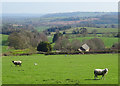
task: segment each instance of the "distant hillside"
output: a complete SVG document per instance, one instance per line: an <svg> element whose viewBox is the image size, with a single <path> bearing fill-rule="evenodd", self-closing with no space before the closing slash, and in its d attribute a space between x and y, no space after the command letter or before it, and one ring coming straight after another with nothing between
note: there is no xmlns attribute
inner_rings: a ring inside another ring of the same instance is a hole
<svg viewBox="0 0 120 86"><path fill-rule="evenodd" d="M43 15L42 17L88 17L99 16L109 14L117 14L117 12L68 12L66 13L56 13Z"/></svg>
<svg viewBox="0 0 120 86"><path fill-rule="evenodd" d="M67 27L65 26L78 27L89 27L106 28L117 28L118 26L118 13L116 12L68 12L66 13L56 13L43 15L37 14L28 14L24 15L26 14L19 15L21 14L16 15L18 14L12 15L13 14L9 15L3 15L2 20L2 24L4 25L8 25L6 24L12 25L16 24L17 25L21 25L27 28L29 27L27 26L34 27L29 30L36 29L39 31L43 31L50 28L54 26L54 27L59 26L63 26ZM3 31L2 29L3 32L6 31L4 32L8 31L12 31L7 29L11 29L9 28L5 29L5 28L3 29L2 27ZM19 28L20 27L14 27L14 28L10 28L12 29L19 30L15 28Z"/></svg>

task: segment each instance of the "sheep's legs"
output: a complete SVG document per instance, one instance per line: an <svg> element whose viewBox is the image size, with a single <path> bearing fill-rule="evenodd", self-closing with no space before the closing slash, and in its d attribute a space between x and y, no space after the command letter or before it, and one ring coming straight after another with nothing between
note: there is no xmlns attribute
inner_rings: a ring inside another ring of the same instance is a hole
<svg viewBox="0 0 120 86"><path fill-rule="evenodd" d="M104 79L104 75L102 75L101 79Z"/></svg>
<svg viewBox="0 0 120 86"><path fill-rule="evenodd" d="M94 77L95 79L98 78L96 74Z"/></svg>

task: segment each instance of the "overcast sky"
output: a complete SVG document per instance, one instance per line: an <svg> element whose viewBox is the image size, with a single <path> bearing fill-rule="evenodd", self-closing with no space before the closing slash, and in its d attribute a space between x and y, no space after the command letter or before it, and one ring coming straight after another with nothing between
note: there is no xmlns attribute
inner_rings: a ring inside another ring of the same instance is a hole
<svg viewBox="0 0 120 86"><path fill-rule="evenodd" d="M108 0L112 2L88 2L86 1L88 0L84 0L87 2L75 2L76 1L72 2L30 2L31 1L33 0L29 0L29 2L12 2L8 2L8 0L3 0L5 1L3 2L2 3L2 13L9 14L19 13L26 14L39 14L54 13L72 12L80 11L81 12L117 12L118 10L118 4L117 0L113 2L112 1L114 0ZM13 0L9 0L10 1L15 1ZM19 0L15 0L17 1Z"/></svg>

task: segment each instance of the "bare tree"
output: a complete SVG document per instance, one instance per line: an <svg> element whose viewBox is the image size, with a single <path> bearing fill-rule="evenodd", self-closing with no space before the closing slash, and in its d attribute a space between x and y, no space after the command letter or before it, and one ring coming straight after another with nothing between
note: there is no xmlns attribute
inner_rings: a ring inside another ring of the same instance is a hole
<svg viewBox="0 0 120 86"><path fill-rule="evenodd" d="M92 50L101 50L105 49L105 47L104 43L101 39L97 38L93 38L91 39L86 41L86 43L90 48Z"/></svg>
<svg viewBox="0 0 120 86"><path fill-rule="evenodd" d="M85 37L88 33L87 29L83 27L83 28L80 29L81 32L80 33Z"/></svg>
<svg viewBox="0 0 120 86"><path fill-rule="evenodd" d="M77 51L82 45L82 42L81 44L80 40L75 39L73 40L72 41L71 45L73 50Z"/></svg>
<svg viewBox="0 0 120 86"><path fill-rule="evenodd" d="M69 41L66 37L60 36L62 37L59 37L55 44L54 48L57 50L61 50L66 51L71 49L71 45Z"/></svg>
<svg viewBox="0 0 120 86"><path fill-rule="evenodd" d="M97 30L95 28L93 31L92 29L92 35L93 33L96 38L96 36Z"/></svg>

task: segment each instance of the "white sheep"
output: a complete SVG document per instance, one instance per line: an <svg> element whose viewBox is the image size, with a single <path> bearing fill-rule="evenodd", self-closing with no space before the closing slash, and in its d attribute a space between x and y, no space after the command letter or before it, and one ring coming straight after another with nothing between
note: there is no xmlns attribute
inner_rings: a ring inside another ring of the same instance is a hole
<svg viewBox="0 0 120 86"><path fill-rule="evenodd" d="M22 62L23 61L12 61L14 65L15 63L16 67L17 65L21 66Z"/></svg>
<svg viewBox="0 0 120 86"><path fill-rule="evenodd" d="M104 76L105 75L108 73L108 68L104 68L106 69L95 69L94 72L94 76L95 74L94 78L96 79L98 75L102 75L101 80Z"/></svg>
<svg viewBox="0 0 120 86"><path fill-rule="evenodd" d="M34 63L34 65L37 65L37 63Z"/></svg>

